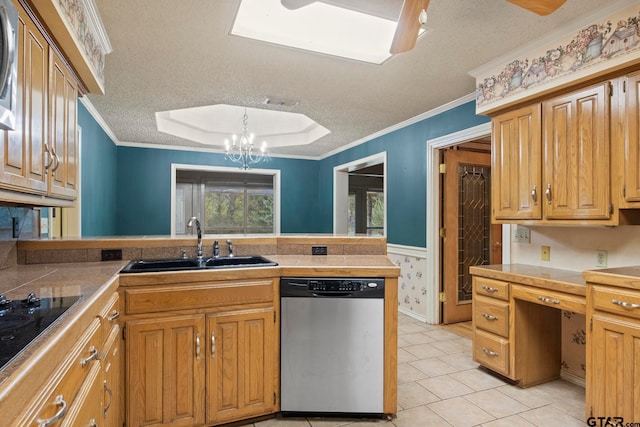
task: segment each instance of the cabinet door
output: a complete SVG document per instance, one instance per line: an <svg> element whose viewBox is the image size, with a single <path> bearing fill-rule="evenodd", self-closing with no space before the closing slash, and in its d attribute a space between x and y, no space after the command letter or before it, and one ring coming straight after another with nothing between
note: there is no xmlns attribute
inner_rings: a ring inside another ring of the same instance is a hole
<svg viewBox="0 0 640 427"><path fill-rule="evenodd" d="M207 362L207 423L220 423L274 412L274 356L277 344L274 334L274 310L270 308L257 310L209 315L207 320L209 340Z"/></svg>
<svg viewBox="0 0 640 427"><path fill-rule="evenodd" d="M640 71L627 76L626 87L626 104L625 113L626 121L625 156L624 194L626 201L632 202L636 202L640 201Z"/></svg>
<svg viewBox="0 0 640 427"><path fill-rule="evenodd" d="M17 41L17 63L18 68L17 79L16 126L14 130L1 132L1 137L4 142L0 155L0 187L37 194L46 194L47 186L44 149L43 149L47 136L46 129L48 70L47 43L33 22L19 5L19 14Z"/></svg>
<svg viewBox="0 0 640 427"><path fill-rule="evenodd" d="M77 86L64 63L60 59L53 49L49 49L50 65L50 81L49 94L50 140L49 150L53 160L50 170L49 186L50 195L75 200L77 183L77 139L76 135L77 121Z"/></svg>
<svg viewBox="0 0 640 427"><path fill-rule="evenodd" d="M610 215L610 162L609 127L610 113L609 82L543 102L543 124L545 215L547 219L608 219Z"/></svg>
<svg viewBox="0 0 640 427"><path fill-rule="evenodd" d="M127 426L189 426L204 424L204 382L205 374L203 332L204 334L204 315L187 315L176 317L128 321L126 327L127 393Z"/></svg>
<svg viewBox="0 0 640 427"><path fill-rule="evenodd" d="M592 384L587 384L587 389L592 395L592 412L594 417L623 417L626 422L640 419L640 326L635 321L627 321L605 315L595 314L593 318L592 350Z"/></svg>
<svg viewBox="0 0 640 427"><path fill-rule="evenodd" d="M492 121L492 181L492 205L493 219L497 220L520 219L541 219L542 212L541 165L541 140L540 103L494 117Z"/></svg>

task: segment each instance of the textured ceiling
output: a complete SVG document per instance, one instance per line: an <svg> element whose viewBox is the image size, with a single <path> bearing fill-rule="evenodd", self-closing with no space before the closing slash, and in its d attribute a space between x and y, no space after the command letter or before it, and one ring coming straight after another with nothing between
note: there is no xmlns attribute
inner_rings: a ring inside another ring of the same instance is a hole
<svg viewBox="0 0 640 427"><path fill-rule="evenodd" d="M120 143L151 144L202 148L203 145L160 132L156 129L155 112L223 103L251 107L303 113L331 131L328 135L309 145L271 149L272 154L319 157L386 128L474 92L474 81L468 72L520 46L554 31L569 21L607 6L607 0L569 0L552 15L541 17L503 0L430 0L428 30L412 51L395 56L380 66L321 55L228 35L240 0L95 0L113 47L113 52L106 56L106 95L87 95L90 101ZM265 98L296 100L298 104L291 107L263 105Z"/></svg>

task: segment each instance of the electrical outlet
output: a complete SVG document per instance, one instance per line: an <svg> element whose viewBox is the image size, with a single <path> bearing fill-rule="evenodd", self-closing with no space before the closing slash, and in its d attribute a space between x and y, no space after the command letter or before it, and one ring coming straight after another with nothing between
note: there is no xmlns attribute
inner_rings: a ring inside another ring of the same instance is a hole
<svg viewBox="0 0 640 427"><path fill-rule="evenodd" d="M601 268L606 268L607 266L607 251L605 250L597 250L596 253L596 267Z"/></svg>
<svg viewBox="0 0 640 427"><path fill-rule="evenodd" d="M550 261L550 246L541 246L541 260L546 261Z"/></svg>
<svg viewBox="0 0 640 427"><path fill-rule="evenodd" d="M327 246L312 246L312 255L327 255Z"/></svg>
<svg viewBox="0 0 640 427"><path fill-rule="evenodd" d="M512 242L521 243L530 243L530 231L527 227L519 225L514 225L516 226L512 226Z"/></svg>
<svg viewBox="0 0 640 427"><path fill-rule="evenodd" d="M101 252L101 260L103 261L107 261L122 260L122 250L120 249L103 249Z"/></svg>

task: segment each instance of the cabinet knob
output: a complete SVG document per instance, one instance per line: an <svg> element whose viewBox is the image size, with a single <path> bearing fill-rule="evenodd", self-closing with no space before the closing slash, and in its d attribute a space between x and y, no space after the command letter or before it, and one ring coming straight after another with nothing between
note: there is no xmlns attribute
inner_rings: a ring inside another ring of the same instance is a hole
<svg viewBox="0 0 640 427"><path fill-rule="evenodd" d="M551 190L551 184L548 184L545 193L548 205L549 204L551 204L552 197Z"/></svg>

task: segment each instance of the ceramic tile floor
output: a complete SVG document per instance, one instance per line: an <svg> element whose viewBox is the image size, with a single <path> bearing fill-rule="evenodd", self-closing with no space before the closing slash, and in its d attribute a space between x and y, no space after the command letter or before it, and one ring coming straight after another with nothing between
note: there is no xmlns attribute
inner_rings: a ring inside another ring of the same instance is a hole
<svg viewBox="0 0 640 427"><path fill-rule="evenodd" d="M562 380L555 381L526 389L513 386L481 369L471 359L471 340L437 326L425 324L400 313L399 320L398 378L398 408L397 417L391 420L375 420L300 418L277 418L246 425L257 427L335 427L342 426L365 427L371 426L426 427L448 426L517 427L544 426L583 427L585 423L585 389Z"/></svg>

